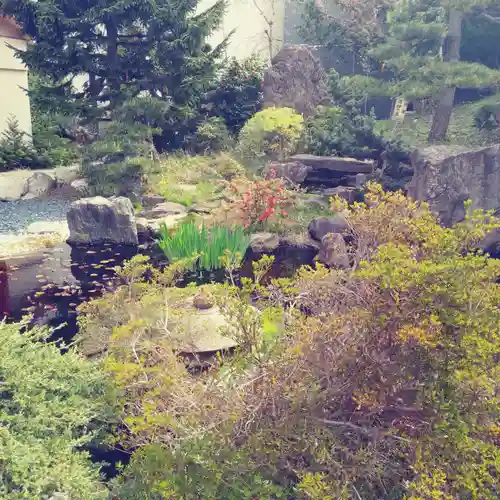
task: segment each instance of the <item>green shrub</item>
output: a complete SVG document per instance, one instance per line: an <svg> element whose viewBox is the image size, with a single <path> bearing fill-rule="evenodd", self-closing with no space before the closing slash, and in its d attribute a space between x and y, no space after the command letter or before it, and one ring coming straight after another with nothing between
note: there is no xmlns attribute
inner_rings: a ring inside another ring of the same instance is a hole
<svg viewBox="0 0 500 500"><path fill-rule="evenodd" d="M48 122L40 120L35 124L33 122L33 146L39 154L49 159L52 166L68 166L73 164L78 161L81 152L79 147L76 143L57 134L53 125Z"/></svg>
<svg viewBox="0 0 500 500"><path fill-rule="evenodd" d="M482 106L475 112L474 121L477 128L481 130L485 129L488 130L494 130L499 128L500 122L500 103L489 103Z"/></svg>
<svg viewBox="0 0 500 500"><path fill-rule="evenodd" d="M187 137L186 142L186 149L195 154L217 153L229 149L233 143L233 141L225 124L223 119L219 117L210 117L201 123L197 128L195 133Z"/></svg>
<svg viewBox="0 0 500 500"><path fill-rule="evenodd" d="M312 154L330 156L348 156L362 158L375 158L380 156L385 146L385 142L381 136L377 136L374 131L375 119L372 115L363 115L356 109L350 110L338 107L327 107L319 106L315 115L307 119L303 136L303 146L306 152Z"/></svg>
<svg viewBox="0 0 500 500"><path fill-rule="evenodd" d="M125 319L118 323L109 312L117 297L112 293L100 301L102 309L96 328L104 321L114 343L109 345L105 365L125 392L122 415L130 432L127 437L139 448L116 488L126 498L228 498L409 499L458 498L496 499L500 469L499 408L500 262L475 251L480 240L490 231L500 226L500 221L481 211L470 212L465 222L444 229L428 207L396 193L384 193L378 185L368 184L364 203L348 208L342 199L335 198L331 209L343 210L351 228L353 269L302 268L293 280L274 279L266 287L259 281L269 269L270 261L254 264L255 283L245 279L242 289L221 286L217 304L230 324L236 328L240 346L233 357L221 354L206 373L193 375L172 348L168 328L172 311L159 293L154 304L144 282L136 283L146 315L128 288L123 291ZM161 334L152 339L151 311L163 318ZM276 309L285 320L271 323L269 309ZM269 315L259 314L251 305L255 303Z"/></svg>
<svg viewBox="0 0 500 500"><path fill-rule="evenodd" d="M227 153L221 153L221 154L214 156L211 162L216 173L224 179L229 181L235 177L243 176L245 173L245 168L235 159L231 155Z"/></svg>
<svg viewBox="0 0 500 500"><path fill-rule="evenodd" d="M21 334L17 325L0 322L0 374L1 386L0 409L0 498L9 500L50 498L53 494L58 492L69 498L88 500L107 499L107 494L99 479L99 466L93 466L87 454L80 450L83 445L89 443L99 429L97 420L104 418L106 412L105 403L106 388L105 375L98 366L79 355L71 349L63 355L55 344L46 341L50 331L38 328Z"/></svg>
<svg viewBox="0 0 500 500"><path fill-rule="evenodd" d="M108 162L86 161L82 167L82 173L87 180L92 195L109 196L138 196L141 190L145 171L149 166L150 160L141 157L126 159L122 161L113 160L112 153L109 157L112 161Z"/></svg>
<svg viewBox="0 0 500 500"><path fill-rule="evenodd" d="M262 99L262 82L264 70L264 64L257 55L241 61L232 59L222 73L218 87L208 95L209 114L222 118L232 134L236 135L247 121L257 112L261 109Z"/></svg>
<svg viewBox="0 0 500 500"><path fill-rule="evenodd" d="M272 159L283 159L296 151L300 137L304 128L304 122L303 117L290 108L282 108L270 107L259 112L252 117L244 126L239 135L238 150L243 157L251 159L253 158L266 157Z"/></svg>
<svg viewBox="0 0 500 500"><path fill-rule="evenodd" d="M164 225L160 229L160 238L158 242L160 247L171 263L199 256L194 266L199 269L210 271L223 268L224 264L223 259L228 252L236 268L240 265L244 257L251 238L244 232L243 228L212 227L208 231L204 226L200 227L194 222L179 224L173 233Z"/></svg>
<svg viewBox="0 0 500 500"><path fill-rule="evenodd" d="M24 168L29 169L49 168L52 164L49 157L39 154L36 150L30 143L25 132L20 129L18 121L11 117L7 122L7 128L2 134L0 140L0 171L5 171Z"/></svg>

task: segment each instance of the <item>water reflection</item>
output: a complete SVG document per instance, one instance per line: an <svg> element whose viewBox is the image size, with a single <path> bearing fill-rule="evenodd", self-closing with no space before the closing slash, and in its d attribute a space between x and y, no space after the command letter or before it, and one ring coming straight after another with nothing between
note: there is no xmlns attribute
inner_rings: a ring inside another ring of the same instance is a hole
<svg viewBox="0 0 500 500"><path fill-rule="evenodd" d="M116 285L115 267L136 255L139 251L137 247L108 246L94 247L77 247L64 244L52 249L28 256L0 261L0 316L12 321L18 321L24 316L29 314L33 316L33 323L43 324L57 329L55 335L59 338L69 342L77 330L77 315L76 308L84 301L102 294L104 290L111 289Z"/></svg>

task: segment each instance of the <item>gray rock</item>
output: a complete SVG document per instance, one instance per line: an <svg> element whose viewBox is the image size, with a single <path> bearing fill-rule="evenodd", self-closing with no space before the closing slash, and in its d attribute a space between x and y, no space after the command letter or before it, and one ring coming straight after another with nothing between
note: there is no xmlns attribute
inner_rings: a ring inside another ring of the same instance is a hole
<svg viewBox="0 0 500 500"><path fill-rule="evenodd" d="M158 204L149 210L145 210L139 213L138 217L149 219L155 219L162 218L171 215L187 214L187 210L185 206L177 203L169 202L164 202L159 204Z"/></svg>
<svg viewBox="0 0 500 500"><path fill-rule="evenodd" d="M342 235L337 233L327 233L321 240L320 249L316 259L321 263L331 267L346 269L350 267L347 245Z"/></svg>
<svg viewBox="0 0 500 500"><path fill-rule="evenodd" d="M288 162L297 162L309 167L311 176L313 175L319 170L324 170L346 174L354 174L363 173L368 174L372 173L375 169L376 164L374 160L360 160L347 157L325 156L319 156L304 154L298 154L289 158Z"/></svg>
<svg viewBox="0 0 500 500"><path fill-rule="evenodd" d="M35 172L32 176L28 178L26 185L26 192L23 198L26 199L30 199L39 197L44 196L50 193L56 186L56 182L54 178L44 173L40 172Z"/></svg>
<svg viewBox="0 0 500 500"><path fill-rule="evenodd" d="M326 74L318 58L314 56L310 49L303 45L287 45L273 58L271 66L264 74L263 88L264 106L289 107L306 116L314 115L317 105L326 104L330 102L327 86Z"/></svg>
<svg viewBox="0 0 500 500"><path fill-rule="evenodd" d="M311 168L297 161L292 161L288 162L269 162L264 171L264 176L268 179L275 177L284 179L293 185L300 184L304 182Z"/></svg>
<svg viewBox="0 0 500 500"><path fill-rule="evenodd" d="M176 214L168 215L158 218L147 220L148 226L153 235L157 234L161 226L164 225L169 229L175 227L179 223L186 218L188 214L183 213L181 214Z"/></svg>
<svg viewBox="0 0 500 500"><path fill-rule="evenodd" d="M479 244L479 248L485 252L500 257L500 229L495 229L487 234L483 240Z"/></svg>
<svg viewBox="0 0 500 500"><path fill-rule="evenodd" d="M21 199L27 192L27 181L33 172L26 170L16 170L14 171L0 173L0 201L15 201Z"/></svg>
<svg viewBox="0 0 500 500"><path fill-rule="evenodd" d="M355 187L358 189L362 189L364 186L368 181L367 175L363 173L357 173L355 179Z"/></svg>
<svg viewBox="0 0 500 500"><path fill-rule="evenodd" d="M83 195L87 195L89 192L89 187L88 183L86 179L78 179L71 182L70 186L74 189L79 193Z"/></svg>
<svg viewBox="0 0 500 500"><path fill-rule="evenodd" d="M142 242L146 241L154 237L154 232L147 219L141 218L136 218L136 225L138 237L138 241Z"/></svg>
<svg viewBox="0 0 500 500"><path fill-rule="evenodd" d="M77 244L100 244L105 242L138 245L137 228L132 204L128 198L120 197L109 199L101 197L92 198L86 198L73 202L67 216L70 235L67 242Z"/></svg>
<svg viewBox="0 0 500 500"><path fill-rule="evenodd" d="M256 253L271 253L279 246L280 242L279 235L272 233L260 232L262 233L256 233L251 236L250 247L251 250Z"/></svg>
<svg viewBox="0 0 500 500"><path fill-rule="evenodd" d="M337 196L345 200L349 204L353 204L356 200L358 195L358 191L356 188L344 186L340 186L323 190L321 194L328 200L332 197Z"/></svg>
<svg viewBox="0 0 500 500"><path fill-rule="evenodd" d="M408 187L410 196L417 200L429 202L431 209L435 211L443 224L448 225L461 221L465 218L464 201L471 199L473 209L481 208L487 210L500 208L500 144L490 147L473 149L445 146L434 146L415 151L411 156L411 163L414 170L414 175Z"/></svg>
<svg viewBox="0 0 500 500"><path fill-rule="evenodd" d="M280 239L280 247L286 247L295 251L299 250L300 251L304 250L308 251L310 250L317 253L319 249L319 243L311 238L308 232L304 232L302 233L292 234L284 236Z"/></svg>
<svg viewBox="0 0 500 500"><path fill-rule="evenodd" d="M74 166L59 167L54 170L54 174L57 184L61 186L64 185L70 186L72 183L80 178L80 165L72 165Z"/></svg>
<svg viewBox="0 0 500 500"><path fill-rule="evenodd" d="M350 230L349 224L346 218L342 214L338 213L328 217L319 217L310 222L308 227L308 231L311 238L317 241L321 241L324 236L329 233L347 234Z"/></svg>
<svg viewBox="0 0 500 500"><path fill-rule="evenodd" d="M27 191L27 186L25 178L0 178L0 201L13 201L21 199L25 195Z"/></svg>
<svg viewBox="0 0 500 500"><path fill-rule="evenodd" d="M147 194L142 196L141 203L143 207L148 209L152 208L161 203L165 202L165 200L164 196L155 194Z"/></svg>

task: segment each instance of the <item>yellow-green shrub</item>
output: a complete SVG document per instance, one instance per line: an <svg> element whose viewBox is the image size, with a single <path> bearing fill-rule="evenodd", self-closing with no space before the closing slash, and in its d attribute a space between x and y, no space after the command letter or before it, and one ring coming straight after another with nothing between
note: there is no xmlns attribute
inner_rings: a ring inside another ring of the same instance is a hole
<svg viewBox="0 0 500 500"><path fill-rule="evenodd" d="M292 108L283 108L269 107L257 113L250 119L246 123L239 134L238 149L241 155L246 158L251 158L267 157L273 159L282 159L294 153L298 145L304 126L304 120L301 114L297 114Z"/></svg>
<svg viewBox="0 0 500 500"><path fill-rule="evenodd" d="M141 447L118 490L126 498L147 498L147 494L160 493L165 498L235 498L402 499L413 500L469 498L495 500L500 466L499 430L500 410L500 283L500 262L474 251L478 241L500 222L487 213L473 211L463 223L444 229L425 205L420 205L398 193L384 193L379 186L369 184L365 203L348 208L337 198L332 207L344 211L352 229L354 269L350 270L302 269L294 280L273 280L268 286L243 280L243 290L227 287L219 305L231 324L239 329L242 347L235 357L221 356L211 372L193 376L172 353L170 343L152 339L149 333L158 320L150 321L144 313L148 307L161 315L161 299L152 308L145 283L133 285L144 295L132 297L128 294L125 325L111 321L107 329L113 334L105 364L125 393L123 404L130 440ZM284 310L280 326L270 325L256 341L256 317L249 307L250 298ZM262 278L270 261L254 269L256 277ZM99 300L116 301L116 296ZM107 310L101 317L112 318Z"/></svg>

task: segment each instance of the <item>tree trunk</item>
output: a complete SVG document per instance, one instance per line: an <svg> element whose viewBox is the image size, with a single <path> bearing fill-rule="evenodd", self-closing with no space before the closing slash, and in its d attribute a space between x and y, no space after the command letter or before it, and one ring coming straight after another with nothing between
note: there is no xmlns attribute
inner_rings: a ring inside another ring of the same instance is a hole
<svg viewBox="0 0 500 500"><path fill-rule="evenodd" d="M453 105L456 87L446 87L440 93L437 99L437 106L434 113L432 125L429 134L428 139L430 143L438 141L445 137L448 129L453 109ZM449 16L449 25L448 32L443 45L443 61L448 62L456 62L460 60L460 50L462 27L463 13L457 9L451 8Z"/></svg>
<svg viewBox="0 0 500 500"><path fill-rule="evenodd" d="M120 81L118 75L119 70L118 65L118 28L113 19L111 19L105 23L107 40L107 60L109 75L107 84L108 83L110 94L110 102L112 103L116 102L120 88Z"/></svg>

